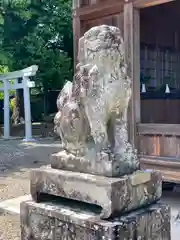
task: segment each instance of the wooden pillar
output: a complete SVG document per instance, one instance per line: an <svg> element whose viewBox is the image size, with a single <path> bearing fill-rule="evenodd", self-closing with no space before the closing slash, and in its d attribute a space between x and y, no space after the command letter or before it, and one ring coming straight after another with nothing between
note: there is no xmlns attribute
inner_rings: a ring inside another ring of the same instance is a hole
<svg viewBox="0 0 180 240"><path fill-rule="evenodd" d="M77 63L78 47L78 43L80 36L81 38L80 31L80 19L78 15L77 14L77 9L81 8L80 7L80 0L73 0L73 41L74 47L73 45L74 49L74 70L75 68Z"/></svg>
<svg viewBox="0 0 180 240"><path fill-rule="evenodd" d="M120 30L123 37L124 39L124 12L120 12L122 13L119 13L117 26Z"/></svg>
<svg viewBox="0 0 180 240"><path fill-rule="evenodd" d="M124 31L125 53L125 59L128 69L128 74L132 81L132 98L130 102L129 111L129 139L132 145L137 148L138 144L136 132L136 127L137 123L140 123L140 31L139 29L140 27L139 10L134 8L132 3L125 3L124 8Z"/></svg>
<svg viewBox="0 0 180 240"><path fill-rule="evenodd" d="M134 0L133 5L138 8L143 8L150 7L166 3L168 3L176 0ZM129 0L125 0L127 1Z"/></svg>

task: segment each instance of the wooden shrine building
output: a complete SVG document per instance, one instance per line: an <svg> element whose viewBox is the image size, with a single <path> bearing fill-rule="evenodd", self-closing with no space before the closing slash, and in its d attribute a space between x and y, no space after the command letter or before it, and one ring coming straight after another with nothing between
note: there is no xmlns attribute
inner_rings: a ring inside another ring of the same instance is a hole
<svg viewBox="0 0 180 240"><path fill-rule="evenodd" d="M132 84L133 94L129 113L130 141L137 147L141 160L141 168L152 168L161 170L165 181L180 182L180 24L180 1L178 0L73 0L73 19L74 41L75 56L77 56L77 50L78 40L85 32L94 26L105 24L116 26L120 28L124 36L126 60L128 67L128 73L132 80Z"/></svg>

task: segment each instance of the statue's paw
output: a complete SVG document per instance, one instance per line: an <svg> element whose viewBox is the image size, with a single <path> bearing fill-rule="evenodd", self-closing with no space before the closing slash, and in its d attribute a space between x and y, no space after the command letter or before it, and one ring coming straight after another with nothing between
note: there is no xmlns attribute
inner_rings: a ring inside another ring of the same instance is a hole
<svg viewBox="0 0 180 240"><path fill-rule="evenodd" d="M111 150L110 146L106 147L99 147L99 149L96 145L96 152L100 154L101 154L105 155L103 154L110 155L112 154L112 150Z"/></svg>
<svg viewBox="0 0 180 240"><path fill-rule="evenodd" d="M128 144L127 149L126 148L127 153L129 153L135 155L137 154L137 150L134 148L133 148L131 144Z"/></svg>
<svg viewBox="0 0 180 240"><path fill-rule="evenodd" d="M111 154L112 152L110 146L109 146L105 148L102 148L102 150L104 153Z"/></svg>

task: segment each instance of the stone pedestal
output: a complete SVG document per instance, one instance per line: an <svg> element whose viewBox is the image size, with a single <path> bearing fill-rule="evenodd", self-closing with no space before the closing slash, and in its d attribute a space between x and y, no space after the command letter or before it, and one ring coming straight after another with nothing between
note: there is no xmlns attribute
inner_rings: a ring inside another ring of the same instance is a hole
<svg viewBox="0 0 180 240"><path fill-rule="evenodd" d="M170 208L161 204L154 204L144 209L139 210L123 216L123 217L114 218L107 220L101 220L98 214L92 211L92 209L88 211L88 207L72 202L71 205L67 204L59 204L58 201L54 201L41 203L37 203L29 201L21 204L21 234L23 240L62 240L66 239L77 240L134 240L140 239L147 240L170 240Z"/></svg>
<svg viewBox="0 0 180 240"><path fill-rule="evenodd" d="M57 103L58 112L55 118L56 129L61 138L63 150L51 156L51 167L33 170L31 174L31 194L34 201L21 204L21 220L22 240L152 240L170 240L170 213L168 207L157 203L161 196L162 190L161 174L154 171L139 171L140 163L136 151L128 141L127 113L131 96L131 81L128 76L121 32L118 28L105 25L91 28L79 41L79 61L73 83L67 82L59 95Z"/></svg>
<svg viewBox="0 0 180 240"><path fill-rule="evenodd" d="M102 218L107 218L113 215L113 216L125 213L137 208L153 203L160 199L162 192L162 181L161 176L158 172L152 171L136 171L135 173L119 178L112 178L81 173L54 169L48 167L45 169L36 169L31 172L31 194L34 201L39 202L43 201L43 197L42 193L48 194L50 195L63 197L69 199L76 200L100 206L102 208L101 215Z"/></svg>

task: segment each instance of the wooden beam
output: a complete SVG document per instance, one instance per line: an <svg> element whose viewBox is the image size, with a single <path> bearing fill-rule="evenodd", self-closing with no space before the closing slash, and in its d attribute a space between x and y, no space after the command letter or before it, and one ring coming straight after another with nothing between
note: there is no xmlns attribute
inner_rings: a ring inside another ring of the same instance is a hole
<svg viewBox="0 0 180 240"><path fill-rule="evenodd" d="M76 9L77 13L77 16L81 19L79 20L86 21L96 19L104 17L111 15L114 15L124 11L123 10L124 2L121 0L115 3L109 2L102 4L103 3L95 4L94 4L90 6L83 7Z"/></svg>
<svg viewBox="0 0 180 240"><path fill-rule="evenodd" d="M159 171L162 173L163 181L173 182L176 183L180 183L180 164L179 159L174 159L161 157L151 156L140 156L140 165L142 170L149 169L151 169Z"/></svg>
<svg viewBox="0 0 180 240"><path fill-rule="evenodd" d="M121 31L123 37L124 39L124 13L122 12L119 14L117 26Z"/></svg>
<svg viewBox="0 0 180 240"><path fill-rule="evenodd" d="M139 10L134 8L133 11L133 78L132 78L134 83L133 87L134 98L135 116L135 121L136 125L141 122L141 110L140 105L141 107L140 92L140 12Z"/></svg>
<svg viewBox="0 0 180 240"><path fill-rule="evenodd" d="M141 135L159 135L176 136L180 136L180 125L178 124L138 124L137 127L137 133Z"/></svg>
<svg viewBox="0 0 180 240"><path fill-rule="evenodd" d="M133 5L137 8L145 8L154 6L170 2L175 1L176 0L134 0L133 3Z"/></svg>
<svg viewBox="0 0 180 240"><path fill-rule="evenodd" d="M127 66L127 72L128 76L132 78L132 71L133 49L133 23L133 7L132 3L129 3L124 5L124 36L125 54L125 59ZM133 97L132 95L131 103L130 101L128 120L129 139L132 145L134 146L135 140L135 136L134 129L135 127L134 116ZM132 93L133 91L133 81L132 83Z"/></svg>
<svg viewBox="0 0 180 240"><path fill-rule="evenodd" d="M180 172L180 163L180 162L178 158L165 157L153 156L143 155L139 155L140 159L142 160L144 164L154 165L155 163L158 166L166 166L170 168L172 168L179 169Z"/></svg>
<svg viewBox="0 0 180 240"><path fill-rule="evenodd" d="M128 118L129 122L129 139L132 145L137 148L137 141L136 128L136 124L140 122L140 33L139 29L140 25L139 14L139 10L134 8L132 2L124 5L124 32L125 54L125 59L128 69L128 76L131 78L132 82L132 96L129 108L129 114Z"/></svg>

